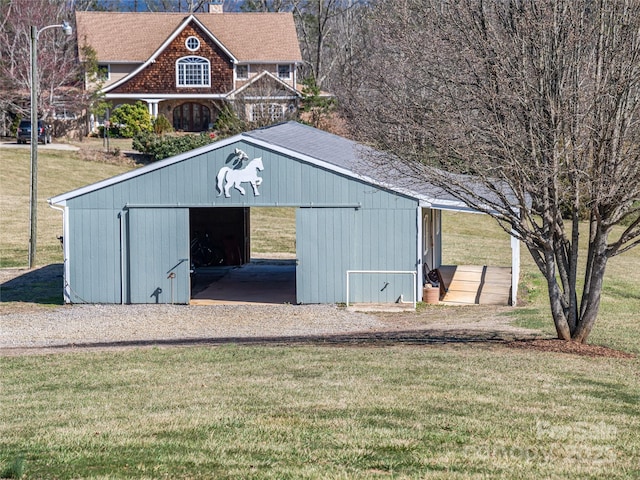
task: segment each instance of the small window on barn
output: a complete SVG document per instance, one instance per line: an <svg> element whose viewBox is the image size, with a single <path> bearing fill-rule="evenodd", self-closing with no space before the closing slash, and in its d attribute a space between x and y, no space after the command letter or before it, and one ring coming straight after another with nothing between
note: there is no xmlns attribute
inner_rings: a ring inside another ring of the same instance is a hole
<svg viewBox="0 0 640 480"><path fill-rule="evenodd" d="M278 77L283 80L289 80L291 77L291 66L287 64L282 64L284 65L278 65Z"/></svg>
<svg viewBox="0 0 640 480"><path fill-rule="evenodd" d="M237 65L236 68L236 78L240 80L244 80L248 79L249 70L249 66L247 65Z"/></svg>
<svg viewBox="0 0 640 480"><path fill-rule="evenodd" d="M183 57L176 62L177 87L209 87L211 83L210 80L210 62L204 58L198 57Z"/></svg>
<svg viewBox="0 0 640 480"><path fill-rule="evenodd" d="M191 37L188 37L185 43L187 49L191 51L197 51L200 47L200 43L199 39L193 36L189 36Z"/></svg>

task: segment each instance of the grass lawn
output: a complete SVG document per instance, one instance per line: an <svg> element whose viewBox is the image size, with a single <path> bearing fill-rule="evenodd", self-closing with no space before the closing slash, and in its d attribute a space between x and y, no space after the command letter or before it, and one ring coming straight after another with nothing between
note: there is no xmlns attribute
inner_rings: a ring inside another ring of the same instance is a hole
<svg viewBox="0 0 640 480"><path fill-rule="evenodd" d="M556 478L636 478L640 473L640 408L639 360L597 359L476 345L414 346L382 347L239 347L134 350L123 352L1 358L0 466L24 457L25 478L150 478Z"/></svg>
<svg viewBox="0 0 640 480"><path fill-rule="evenodd" d="M131 166L83 161L77 152L39 149L38 156L38 198L37 253L36 262L38 266L62 262L62 252L60 243L56 237L62 235L62 213L51 208L47 202L48 198L130 170ZM28 148L1 148L0 153L0 163L2 167L0 174L0 217L2 221L2 228L0 232L0 267L26 266L28 261L29 226L30 152Z"/></svg>
<svg viewBox="0 0 640 480"><path fill-rule="evenodd" d="M325 479L424 478L534 478L640 478L640 358L591 357L511 348L503 344L456 343L443 345L341 346L297 345L154 348L104 352L84 352L0 358L0 475L30 479L221 478ZM590 342L640 354L640 248L611 260L607 271L600 317ZM28 152L0 149L0 161L15 166L2 172L2 261L5 266L26 264L26 233L28 214ZM446 214L444 222L445 262L509 264L509 240L485 216ZM41 199L123 171L128 167L84 162L70 153L41 152ZM542 277L523 250L523 290L527 303L509 313L515 323L553 333ZM61 256L55 235L60 233L60 214L41 203L39 263L60 262ZM252 209L252 223L263 235L258 217L286 232L283 250L291 249L292 210Z"/></svg>

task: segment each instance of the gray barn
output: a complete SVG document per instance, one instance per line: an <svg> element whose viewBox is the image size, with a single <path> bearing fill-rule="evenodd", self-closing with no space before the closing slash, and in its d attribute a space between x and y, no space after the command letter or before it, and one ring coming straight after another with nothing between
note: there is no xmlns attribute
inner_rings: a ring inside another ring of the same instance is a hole
<svg viewBox="0 0 640 480"><path fill-rule="evenodd" d="M249 263L249 208L269 206L296 207L296 293L298 303L387 302L421 300L423 262L435 268L441 264L440 209L468 210L464 205L450 198L437 198L377 181L362 160L363 146L340 137L293 122L241 134L50 199L49 204L64 211L64 300L73 303L189 303L191 297L190 274L190 245L199 230L210 229L235 253L234 264ZM517 248L513 249L513 297L517 284Z"/></svg>

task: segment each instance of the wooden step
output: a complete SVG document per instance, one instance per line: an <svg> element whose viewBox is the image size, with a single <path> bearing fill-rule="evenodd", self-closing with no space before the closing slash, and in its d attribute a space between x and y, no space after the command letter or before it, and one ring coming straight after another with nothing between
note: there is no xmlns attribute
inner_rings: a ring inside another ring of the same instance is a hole
<svg viewBox="0 0 640 480"><path fill-rule="evenodd" d="M452 305L484 304L489 305L509 305L511 298L511 267L495 267L468 265L458 266L441 266L439 270L446 290L442 303Z"/></svg>

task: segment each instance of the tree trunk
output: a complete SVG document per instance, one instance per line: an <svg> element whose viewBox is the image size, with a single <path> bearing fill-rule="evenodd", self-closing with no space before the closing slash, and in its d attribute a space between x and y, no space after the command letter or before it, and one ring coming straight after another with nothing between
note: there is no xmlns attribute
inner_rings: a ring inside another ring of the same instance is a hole
<svg viewBox="0 0 640 480"><path fill-rule="evenodd" d="M571 333L567 319L565 309L562 300L562 293L557 281L556 275L554 255L553 251L545 251L545 270L542 272L547 280L551 311L558 338L564 340L571 340Z"/></svg>
<svg viewBox="0 0 640 480"><path fill-rule="evenodd" d="M600 233L589 247L593 252L593 262L591 268L584 273L589 278L585 278L585 284L589 284L589 290L585 292L582 299L581 312L577 325L570 338L578 343L586 343L589 335L596 321L599 310L605 270L608 259L607 250L607 235Z"/></svg>

